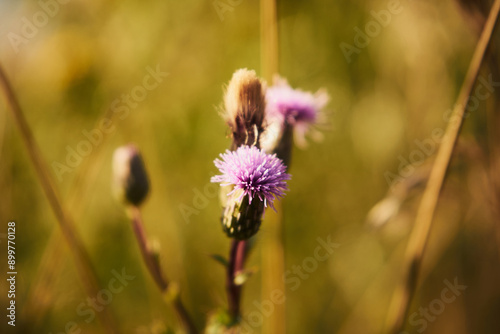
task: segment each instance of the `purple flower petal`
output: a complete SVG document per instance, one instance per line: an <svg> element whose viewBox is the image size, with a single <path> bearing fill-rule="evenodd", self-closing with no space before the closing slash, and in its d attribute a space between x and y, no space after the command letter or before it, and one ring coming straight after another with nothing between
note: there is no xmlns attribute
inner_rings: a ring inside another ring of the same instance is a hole
<svg viewBox="0 0 500 334"><path fill-rule="evenodd" d="M266 96L266 116L269 124L277 122L283 125L285 121L295 128L299 142L304 142L304 136L308 131L310 126L320 122L322 110L329 101L329 97L325 90L320 90L314 94L290 87L286 80L279 78L275 80L275 84L267 89Z"/></svg>
<svg viewBox="0 0 500 334"><path fill-rule="evenodd" d="M286 167L281 160L274 155L270 155L265 153L254 146L241 146L235 151L227 151L219 156L223 160L217 159L214 162L215 166L219 169L222 175L217 175L211 178L211 182L219 183L223 186L228 185L233 185L234 189L231 193L239 189L243 190L240 200L243 196L248 195L250 204L255 197L274 208L273 201L277 198L281 198L288 188L285 182L291 178L290 174L286 173Z"/></svg>

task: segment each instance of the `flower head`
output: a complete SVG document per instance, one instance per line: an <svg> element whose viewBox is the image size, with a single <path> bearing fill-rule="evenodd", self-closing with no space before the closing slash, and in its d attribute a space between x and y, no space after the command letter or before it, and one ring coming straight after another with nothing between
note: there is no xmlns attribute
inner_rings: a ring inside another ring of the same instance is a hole
<svg viewBox="0 0 500 334"><path fill-rule="evenodd" d="M321 112L328 102L329 97L325 90L318 90L315 94L290 87L285 79L276 78L273 86L267 88L266 95L266 112L267 122L269 126L278 124L282 127L286 124L293 127L295 131L298 144L303 146L305 143L305 134L310 131L310 126L319 122L322 116Z"/></svg>
<svg viewBox="0 0 500 334"><path fill-rule="evenodd" d="M286 167L281 160L274 155L267 154L254 146L241 146L235 151L228 151L220 156L222 160L216 159L214 162L215 166L219 169L222 175L218 175L211 178L211 182L220 182L222 186L233 184L234 188L228 195L240 190L241 191L240 200L243 196L248 195L250 205L255 196L264 202L265 207L268 204L274 208L273 203L274 199L282 197L288 188L285 182L292 177L286 171Z"/></svg>

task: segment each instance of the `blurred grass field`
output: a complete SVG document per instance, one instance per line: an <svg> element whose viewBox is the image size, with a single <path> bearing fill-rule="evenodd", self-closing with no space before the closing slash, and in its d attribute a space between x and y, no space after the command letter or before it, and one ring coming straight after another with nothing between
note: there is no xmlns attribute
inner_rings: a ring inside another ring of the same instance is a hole
<svg viewBox="0 0 500 334"><path fill-rule="evenodd" d="M148 234L161 244L161 262L169 278L180 284L182 297L201 329L210 313L226 304L224 269L208 256L214 253L226 255L230 243L219 227L220 205L217 196L207 196L207 201L186 219L181 207L196 207L197 191L203 192L217 171L212 161L229 146L228 129L218 114L224 87L238 67L261 71L259 5L252 1L221 1L232 8L220 14L212 1L70 1L58 4L58 11L14 48L11 34L23 36L23 18L30 20L43 9L38 1L0 0L0 61L9 76L55 184L84 241L103 288L121 268L135 277L106 307L115 316L121 333L160 333L177 326L173 311L162 301L141 260L128 219L111 192L111 155L116 147L132 142L141 148L153 189L142 210ZM313 255L318 238L330 238L341 246L293 290L286 283L287 333L381 333L422 189L418 188L404 201L398 214L379 230L366 225L367 212L388 192L387 172L399 174L402 159L409 160L419 143L432 137L433 130L447 127L443 116L453 105L478 38L474 25L455 1L400 1L400 12L348 61L340 48L341 43L355 44L356 31L375 19L371 11L387 10L389 1L278 1L280 74L292 85L312 92L323 87L331 94L323 142L311 141L306 149L293 149L290 190L283 202L287 271ZM498 220L487 168L493 146L488 130L497 131L486 110L500 94L494 92L467 117L462 133L460 147L447 177L423 265L422 282L410 309L410 315L429 305L455 277L468 288L425 326L425 333L498 333L500 329L499 251ZM69 251L59 235L59 229L2 95L0 110L0 265L6 269L5 236L8 221L16 221L17 325L14 329L1 320L2 333L61 333L72 320L84 334L103 331L97 318L89 322L75 310L87 298ZM86 139L83 131L92 131L106 114L113 126L80 162L58 178L53 162L65 164L68 153ZM148 67L169 73L123 119L110 111L114 102L143 84ZM243 289L243 315L259 309L262 274L259 270ZM269 237L265 220L247 266L259 268L263 254L258 246ZM0 300L3 311L8 303L6 279L0 279ZM416 333L423 327L407 321L407 333ZM485 66L480 74L484 78L498 70ZM43 285L40 272L54 273Z"/></svg>

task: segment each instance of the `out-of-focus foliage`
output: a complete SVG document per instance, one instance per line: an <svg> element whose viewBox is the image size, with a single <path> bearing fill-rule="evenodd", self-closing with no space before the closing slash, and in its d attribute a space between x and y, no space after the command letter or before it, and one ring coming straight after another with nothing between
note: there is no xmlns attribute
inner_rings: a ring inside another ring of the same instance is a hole
<svg viewBox="0 0 500 334"><path fill-rule="evenodd" d="M142 209L148 234L161 244L161 262L171 280L179 282L183 298L200 328L215 309L225 305L224 269L210 258L210 254L226 254L230 243L220 228L218 196L208 181L217 172L212 161L230 145L227 128L218 114L223 86L237 68L246 67L260 72L260 10L255 1L233 1L229 11L218 12L212 1L51 1L0 1L0 61L9 75L58 189L84 239L103 287L107 287L115 269L136 277L105 306L113 312L123 333L160 333L177 326L173 311L163 303L141 261L127 216L111 192L111 158L114 148L133 141L140 148L150 177L151 192ZM435 133L445 129L447 112L453 104L477 40L477 24L453 1L401 1L392 14L390 1L314 1L279 1L279 46L280 72L293 86L312 91L324 86L331 96L329 120L322 143L311 142L307 149L295 149L291 169L290 192L283 201L286 247L286 275L287 328L289 333L381 333L422 188L419 184L400 197L399 210L378 230L365 223L368 212L387 193L389 172L407 181L426 167L436 148ZM498 213L494 209L493 191L489 177L489 156L496 142L489 141L499 124L491 122L493 112L487 110L499 94L492 85L492 95L480 101L465 122L461 142L447 178L423 265L422 284L411 307L407 332L416 333L425 319L425 333L497 333L500 328ZM59 234L57 223L43 194L14 123L2 99L0 117L0 264L6 268L5 235L9 219L17 222L17 331L40 333L60 333L73 320L84 333L98 332L99 321L91 318L84 291L72 259ZM454 278L468 288L436 316L428 319L418 313L420 308L429 308ZM306 266L321 238L341 245L303 279L293 271L296 266ZM258 271L244 287L243 315L259 310L262 273ZM258 244L267 238L265 220L247 266L258 267L262 256ZM500 81L489 61L481 73L481 79ZM3 278L0 282L0 305L7 305L7 286ZM347 44L358 49L346 58L340 46ZM42 272L54 274L47 284L39 284ZM70 158L72 150L90 153ZM66 165L67 170L57 170L55 162ZM41 3L52 4L46 15ZM103 129L101 118L110 120Z"/></svg>

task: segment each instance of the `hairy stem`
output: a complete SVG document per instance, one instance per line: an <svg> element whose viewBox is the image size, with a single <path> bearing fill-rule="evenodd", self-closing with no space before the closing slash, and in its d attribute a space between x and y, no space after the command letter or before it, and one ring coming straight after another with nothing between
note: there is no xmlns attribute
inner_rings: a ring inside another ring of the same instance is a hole
<svg viewBox="0 0 500 334"><path fill-rule="evenodd" d="M237 274L243 270L247 254L247 241L232 239L229 257L229 263L227 269L227 280L226 284L228 299L228 305L229 313L235 323L240 319L240 310L241 292L242 286L235 283L235 278Z"/></svg>

